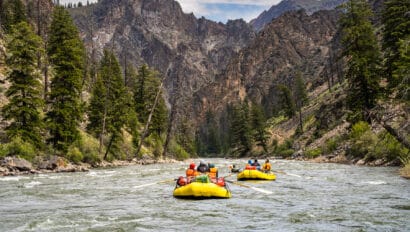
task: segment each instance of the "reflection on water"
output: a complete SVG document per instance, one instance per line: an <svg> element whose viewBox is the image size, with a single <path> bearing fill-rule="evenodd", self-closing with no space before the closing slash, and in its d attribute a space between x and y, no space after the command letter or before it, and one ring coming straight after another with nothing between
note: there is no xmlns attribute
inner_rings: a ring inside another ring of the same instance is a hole
<svg viewBox="0 0 410 232"><path fill-rule="evenodd" d="M329 164L319 164L304 162L274 160L272 168L286 174L277 173L277 180L270 182L241 182L253 187L270 191L273 194L266 194L236 185L230 185L232 199L199 200L183 200L172 198L174 183L149 184L183 175L188 163L147 165L95 170L85 173L46 174L34 176L0 177L0 231L198 231L233 231L410 231L410 182L397 176L395 168L376 168ZM228 175L229 164L245 165L246 160L211 159L219 168L220 177ZM231 176L227 178L234 181L236 176Z"/></svg>

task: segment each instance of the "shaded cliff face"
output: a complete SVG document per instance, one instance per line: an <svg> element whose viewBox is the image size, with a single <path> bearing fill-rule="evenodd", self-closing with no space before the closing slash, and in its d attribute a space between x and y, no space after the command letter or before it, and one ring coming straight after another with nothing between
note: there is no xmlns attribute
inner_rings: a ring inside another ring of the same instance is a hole
<svg viewBox="0 0 410 232"><path fill-rule="evenodd" d="M265 109L269 113L275 105L278 105L278 92L276 88L277 84L293 85L296 71L300 71L307 86L310 91L324 82L324 70L328 62L330 52L337 29L338 14L334 11L320 11L310 16L304 11L289 12L274 20L262 30L251 44L237 55L227 67L225 73L218 76L215 82L196 94L197 105L196 110L199 114L210 110L223 111L227 103L234 103L247 98L254 102L263 104Z"/></svg>
<svg viewBox="0 0 410 232"><path fill-rule="evenodd" d="M303 9L309 14L313 14L315 12L322 10L331 10L348 0L284 0L278 4L273 6L267 11L262 12L257 18L252 20L250 23L257 32L263 29L266 24L270 23L274 19L289 11L295 11Z"/></svg>
<svg viewBox="0 0 410 232"><path fill-rule="evenodd" d="M121 0L117 1L103 0L99 3L88 7L72 9L71 12L81 32L89 52L95 51L97 58L104 48L113 48L123 66L127 63L136 66L146 63L158 70L166 77L165 85L169 95L175 93L178 80L181 90L178 95L182 96L180 109L186 109L188 115L193 113L189 104L193 94L208 83L213 81L214 77L229 63L230 58L251 41L255 35L251 27L242 20L229 21L226 25L210 21L203 18L197 19L191 14L185 14L177 2L170 0Z"/></svg>

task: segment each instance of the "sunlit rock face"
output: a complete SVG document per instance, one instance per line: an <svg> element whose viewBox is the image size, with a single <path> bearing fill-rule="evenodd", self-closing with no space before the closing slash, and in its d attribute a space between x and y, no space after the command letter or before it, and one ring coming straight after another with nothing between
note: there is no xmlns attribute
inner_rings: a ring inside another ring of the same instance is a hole
<svg viewBox="0 0 410 232"><path fill-rule="evenodd" d="M257 32L261 30L274 19L289 11L295 11L303 9L310 15L318 11L323 10L331 10L335 8L347 0L283 0L278 4L273 6L268 10L263 12L255 19L250 22L250 23Z"/></svg>
<svg viewBox="0 0 410 232"><path fill-rule="evenodd" d="M236 102L246 99L258 104L262 104L268 114L273 111L272 107L279 105L279 100L277 86L280 84L292 87L297 72L301 72L304 80L307 85L307 89L311 91L325 82L326 78L325 68L329 69L329 60L335 56L332 52L337 44L337 27L338 13L334 11L322 11L309 15L303 10L295 12L289 12L274 20L263 29L249 45L234 56L224 72L217 77L214 83L198 92L195 99L201 104L196 105L199 113L214 109L222 113L227 104Z"/></svg>
<svg viewBox="0 0 410 232"><path fill-rule="evenodd" d="M215 76L222 73L224 69L230 62L232 57L236 56L240 50L249 44L255 37L255 33L249 24L242 20L230 21L226 24L218 23L202 18L198 19L192 14L184 14L178 2L167 0L123 0L117 1L103 0L96 4L70 10L85 42L87 49L90 54L94 51L96 60L101 56L103 49L113 49L119 58L121 65L130 64L136 66L146 63L158 70L161 74L166 76L165 86L168 100L172 94L177 92L177 81L180 89L178 95L182 98L179 102L180 107L187 115L194 116L192 97L197 91L214 82Z"/></svg>

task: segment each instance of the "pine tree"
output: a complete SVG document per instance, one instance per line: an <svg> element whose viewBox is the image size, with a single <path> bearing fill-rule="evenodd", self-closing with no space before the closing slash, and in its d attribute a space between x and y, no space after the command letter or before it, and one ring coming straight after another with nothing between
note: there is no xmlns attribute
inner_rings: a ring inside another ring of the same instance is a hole
<svg viewBox="0 0 410 232"><path fill-rule="evenodd" d="M60 151L66 152L68 147L79 138L79 134L78 127L82 117L81 93L82 89L82 79L84 71L84 48L82 42L79 37L79 33L72 20L69 13L62 7L56 7L53 14L49 38L48 55L54 71L54 77L51 82L49 98L50 104L50 110L47 114L46 119L50 132L50 138L47 140L52 144L54 148Z"/></svg>
<svg viewBox="0 0 410 232"><path fill-rule="evenodd" d="M400 45L399 49L400 55L400 59L393 63L396 68L393 72L393 76L396 80L400 80L397 87L398 87L398 93L397 97L402 99L409 104L410 100L410 34L407 38L399 41Z"/></svg>
<svg viewBox="0 0 410 232"><path fill-rule="evenodd" d="M246 101L241 104L233 108L233 114L231 124L231 131L232 141L231 147L234 148L235 152L239 153L240 156L244 156L250 152L252 148L252 139L251 124L249 116L249 109L248 104Z"/></svg>
<svg viewBox="0 0 410 232"><path fill-rule="evenodd" d="M6 96L8 97L10 102L2 108L2 112L5 120L11 121L11 124L5 129L10 138L19 137L24 141L31 143L39 148L43 147L43 142L41 133L44 128L41 116L41 108L44 104L41 93L41 84L40 80L41 76L37 68L37 54L42 47L42 43L41 38L37 36L26 22L20 22L12 28L10 39L7 45L8 51L11 55L5 60L11 71L6 79L12 84L6 92Z"/></svg>
<svg viewBox="0 0 410 232"><path fill-rule="evenodd" d="M341 16L340 23L342 30L342 44L344 48L343 55L348 59L346 76L349 84L349 92L348 105L353 112L353 120L370 120L366 115L367 111L374 107L379 94L379 82L380 78L379 73L381 59L380 58L380 53L373 27L370 20L372 16L372 12L366 0L350 0L343 5L346 13Z"/></svg>
<svg viewBox="0 0 410 232"><path fill-rule="evenodd" d="M382 47L386 58L385 66L389 79L389 83L391 87L397 86L402 80L400 75L393 75L393 72L398 69L397 65L401 58L400 51L400 41L406 39L410 34L410 1L396 0L386 0L384 3L384 8L382 13L383 33Z"/></svg>
<svg viewBox="0 0 410 232"><path fill-rule="evenodd" d="M113 53L105 50L104 55L101 61L99 72L90 102L89 111L89 120L90 122L87 127L88 130L96 134L100 139L100 148L102 147L103 137L106 133L110 135L108 146L103 159L107 159L108 154L111 153L115 155L118 150L118 146L122 140L122 130L127 122L128 120L129 110L131 106L129 101L130 97L127 92L123 81L120 67L118 61Z"/></svg>
<svg viewBox="0 0 410 232"><path fill-rule="evenodd" d="M142 123L146 123L150 112L154 104L156 95L161 82L156 71L152 70L146 65L142 65L138 70L137 81L134 86L134 97L135 109L138 115L139 121ZM166 108L165 102L161 94L152 117L152 123L150 123L149 131L155 132L159 135L166 130L167 126L168 116L168 112Z"/></svg>
<svg viewBox="0 0 410 232"><path fill-rule="evenodd" d="M288 87L287 87L284 85L280 85L278 86L280 102L282 103L280 108L283 110L286 117L291 118L296 114L296 109L292 94Z"/></svg>
<svg viewBox="0 0 410 232"><path fill-rule="evenodd" d="M24 5L21 0L7 0L3 2L2 3L2 8L0 8L0 21L3 26L4 29L7 33L12 31L11 30L13 25L17 25L21 22L27 22L26 9Z"/></svg>
<svg viewBox="0 0 410 232"><path fill-rule="evenodd" d="M261 106L256 104L253 104L251 110L252 116L252 120L253 136L254 140L257 144L258 146L262 146L265 152L267 152L267 138L266 123L266 119L265 115Z"/></svg>
<svg viewBox="0 0 410 232"><path fill-rule="evenodd" d="M218 133L217 122L216 124L215 116L213 112L209 110L209 111L206 112L206 123L203 129L204 131L204 136L206 148L205 146L205 152L208 154L217 154L219 153L221 149L220 148L221 144L220 143L220 139Z"/></svg>
<svg viewBox="0 0 410 232"><path fill-rule="evenodd" d="M298 72L296 76L294 90L294 96L296 104L296 107L299 113L299 129L303 134L303 128L302 111L302 107L306 104L308 100L306 88L304 81L303 81L301 72Z"/></svg>

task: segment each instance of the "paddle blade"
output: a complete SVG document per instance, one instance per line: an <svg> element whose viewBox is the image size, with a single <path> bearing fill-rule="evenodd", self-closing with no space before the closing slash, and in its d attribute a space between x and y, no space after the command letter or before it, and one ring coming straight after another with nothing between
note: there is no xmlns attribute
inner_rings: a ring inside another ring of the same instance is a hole
<svg viewBox="0 0 410 232"><path fill-rule="evenodd" d="M271 194L274 193L268 190L258 188L254 187L251 186L250 188L256 191L261 192L267 194Z"/></svg>
<svg viewBox="0 0 410 232"><path fill-rule="evenodd" d="M174 179L170 179L168 180L161 181L150 183L145 184L136 186L132 187L134 188L142 188L148 186L150 186L163 183L168 183L173 182L176 180Z"/></svg>
<svg viewBox="0 0 410 232"><path fill-rule="evenodd" d="M273 192L266 190L251 186L247 185L232 181L226 180L226 182L231 183L235 185L241 186L242 187L249 188L262 193L268 194L272 194Z"/></svg>
<svg viewBox="0 0 410 232"><path fill-rule="evenodd" d="M154 183L150 183L136 186L132 187L135 188L142 188L147 186L151 186L159 183L156 182Z"/></svg>

